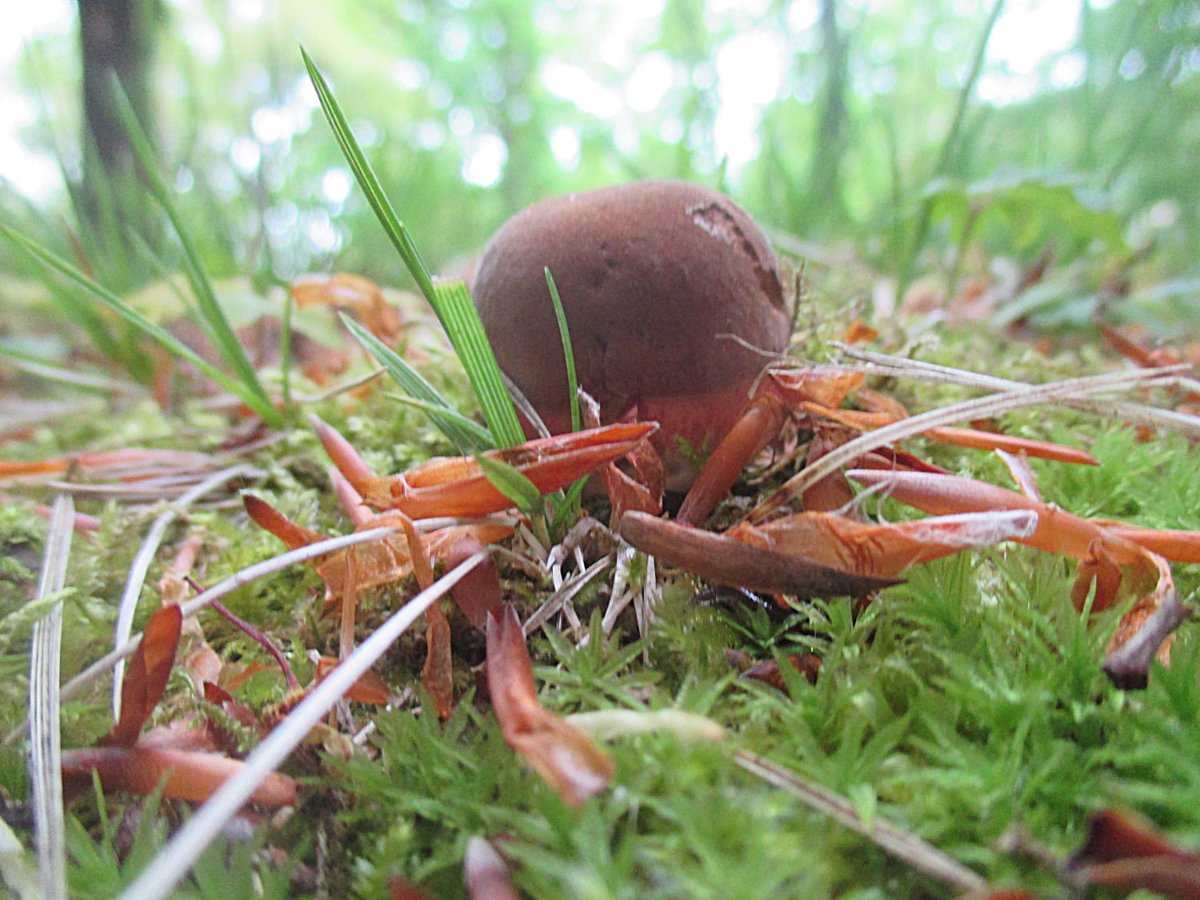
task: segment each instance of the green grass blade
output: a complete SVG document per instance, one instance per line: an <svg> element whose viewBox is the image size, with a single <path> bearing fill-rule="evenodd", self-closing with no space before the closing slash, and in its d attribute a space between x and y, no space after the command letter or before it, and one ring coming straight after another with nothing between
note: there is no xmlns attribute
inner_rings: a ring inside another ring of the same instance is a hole
<svg viewBox="0 0 1200 900"><path fill-rule="evenodd" d="M456 410L401 394L385 391L384 395L397 402L420 410L426 413L447 438L452 440L461 451L470 445L471 451L476 452L494 448L495 444L491 434L486 428ZM447 434L447 429L464 429L474 436L476 443L472 445L460 444Z"/></svg>
<svg viewBox="0 0 1200 900"><path fill-rule="evenodd" d="M337 141L367 199L423 294L436 309L432 276L403 223L399 220L378 179L353 135L347 121L323 76L305 49L301 47L303 60L324 112Z"/></svg>
<svg viewBox="0 0 1200 900"><path fill-rule="evenodd" d="M248 391L261 398L263 409L270 409L270 414L259 413L273 427L281 427L284 419L271 402L235 333L220 307L213 288L180 216L174 204L151 145L141 126L127 97L119 85L113 85L118 112L150 191L169 219L183 250L184 272L197 302L197 321L222 359Z"/></svg>
<svg viewBox="0 0 1200 900"><path fill-rule="evenodd" d="M430 272L404 224L399 220L378 179L353 135L346 119L324 78L306 51L301 47L303 59L326 117L344 155L378 219L440 321L463 365L491 430L500 446L514 446L524 441L524 434L511 401L505 389L498 365L465 284L453 283L435 286Z"/></svg>
<svg viewBox="0 0 1200 900"><path fill-rule="evenodd" d="M440 317L449 338L468 376L488 424L499 445L503 447L515 446L526 441L512 402L504 385L500 370L470 294L464 282L456 281L437 285L435 291L442 307Z"/></svg>
<svg viewBox="0 0 1200 900"><path fill-rule="evenodd" d="M0 226L0 234L51 269L59 273L84 290L142 333L156 341L173 354L192 363L199 370L223 388L236 396L268 422L281 420L281 416L268 399L252 391L243 383L218 369L160 326L148 320L114 294L55 254L6 226Z"/></svg>
<svg viewBox="0 0 1200 900"><path fill-rule="evenodd" d="M497 445L490 431L464 417L431 385L397 353L389 348L372 333L347 315L341 314L341 320L359 342L378 362L405 392L427 411L441 432L464 453L493 449Z"/></svg>
<svg viewBox="0 0 1200 900"><path fill-rule="evenodd" d="M514 502L519 509L530 515L538 515L542 494L531 480L517 469L504 462L478 454L475 458L484 474L494 487Z"/></svg>
<svg viewBox="0 0 1200 900"><path fill-rule="evenodd" d="M561 498L551 497L552 519L550 526L552 534L563 535L579 517L582 506L582 493L589 477L583 477L572 484L566 489Z"/></svg>
<svg viewBox="0 0 1200 900"><path fill-rule="evenodd" d="M558 324L567 372L572 431L579 431L581 427L581 418L579 404L577 375L568 324L562 302L550 269L546 267L544 271Z"/></svg>

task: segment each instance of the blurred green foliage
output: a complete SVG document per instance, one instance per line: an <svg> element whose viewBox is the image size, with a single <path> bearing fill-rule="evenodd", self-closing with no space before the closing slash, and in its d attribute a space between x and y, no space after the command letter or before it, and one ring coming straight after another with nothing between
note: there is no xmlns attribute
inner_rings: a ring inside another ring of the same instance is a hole
<svg viewBox="0 0 1200 900"><path fill-rule="evenodd" d="M256 274L261 286L313 270L341 269L404 285L408 278L355 186L320 116L298 52L302 42L327 73L369 158L434 267L446 272L478 250L505 216L543 196L641 177L686 178L724 187L768 226L812 241L850 245L875 270L904 282L918 273L959 268L968 250L1029 265L1050 245L1066 261L1088 254L1138 261L1147 281L1195 276L1200 224L1195 149L1200 137L1200 5L1193 0L1085 0L1031 5L1062 28L1062 6L1077 12L1074 42L1047 54L1027 73L1012 61L1012 24L997 1L762 0L741 4L704 0L627 3L568 0L401 0L384 4L169 0L160 8L155 73L156 134L206 266L215 275ZM37 96L41 117L22 132L25 144L58 158L71 191L29 204L17 177L0 192L0 216L64 255L85 252L100 281L121 291L158 276L136 243L113 233L85 235L70 207L83 182L80 116L78 35L65 32L31 41L19 61L21 87ZM1037 47L1038 17L1027 41ZM5 256L6 269L25 265Z"/></svg>

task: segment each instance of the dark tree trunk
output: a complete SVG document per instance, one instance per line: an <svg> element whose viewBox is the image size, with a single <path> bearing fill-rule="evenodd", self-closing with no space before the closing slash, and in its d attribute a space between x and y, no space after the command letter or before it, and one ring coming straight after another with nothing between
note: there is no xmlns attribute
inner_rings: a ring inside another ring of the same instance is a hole
<svg viewBox="0 0 1200 900"><path fill-rule="evenodd" d="M158 27L161 19L160 0L77 0L79 9L83 81L84 131L84 194L92 227L100 225L101 209L107 199L126 222L144 232L147 224L146 205L138 185L130 142L119 117L113 78L120 82L148 136L155 138L151 74Z"/></svg>
<svg viewBox="0 0 1200 900"><path fill-rule="evenodd" d="M820 123L811 160L807 189L807 206L810 220L820 221L835 218L841 205L840 166L846 139L846 98L849 52L847 38L838 30L835 0L820 0L820 24L825 71L821 98Z"/></svg>

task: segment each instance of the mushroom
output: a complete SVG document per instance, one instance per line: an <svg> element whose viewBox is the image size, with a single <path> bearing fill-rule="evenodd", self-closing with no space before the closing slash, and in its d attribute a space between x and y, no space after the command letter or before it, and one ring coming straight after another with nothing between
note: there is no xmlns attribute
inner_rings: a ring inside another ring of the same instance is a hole
<svg viewBox="0 0 1200 900"><path fill-rule="evenodd" d="M559 332L544 273L551 271L567 315L579 384L599 402L605 422L635 412L638 418L661 423L654 444L664 458L668 489L684 490L696 474L694 454L681 452L681 442L698 451L711 450L747 407L749 389L771 355L785 350L792 316L779 274L779 264L762 231L744 211L719 192L691 183L647 180L549 200L533 205L508 220L489 242L478 265L471 291L500 365L537 410L552 432L569 430L568 383Z"/></svg>

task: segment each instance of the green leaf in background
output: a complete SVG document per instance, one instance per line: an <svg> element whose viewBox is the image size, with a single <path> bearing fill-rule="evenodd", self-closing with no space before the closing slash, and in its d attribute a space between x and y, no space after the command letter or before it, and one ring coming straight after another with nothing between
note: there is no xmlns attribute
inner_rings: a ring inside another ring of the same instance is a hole
<svg viewBox="0 0 1200 900"><path fill-rule="evenodd" d="M210 281L180 216L172 201L170 192L163 178L152 148L123 89L114 76L113 89L119 114L151 193L167 215L178 238L184 254L184 272L197 302L195 318L221 358L245 387L245 393L255 396L258 402L250 405L271 427L281 427L285 421L263 388L254 369L219 304Z"/></svg>
<svg viewBox="0 0 1200 900"><path fill-rule="evenodd" d="M427 381L400 356L359 323L343 313L341 320L363 347L371 354L396 382L413 400L415 405L427 412L437 428L464 454L496 448L496 443L490 431L463 416Z"/></svg>
<svg viewBox="0 0 1200 900"><path fill-rule="evenodd" d="M458 281L434 286L431 274L404 224L399 220L378 179L358 144L340 107L321 73L305 50L301 48L303 59L323 110L346 159L381 224L440 321L461 361L492 432L500 446L515 446L525 440L516 412L504 386L500 370L465 284Z"/></svg>
<svg viewBox="0 0 1200 900"><path fill-rule="evenodd" d="M51 269L66 277L148 337L156 341L171 353L189 362L223 388L236 396L268 422L281 422L282 418L269 399L253 391L249 386L218 369L162 327L150 321L126 304L118 297L55 254L6 226L0 226L0 234Z"/></svg>
<svg viewBox="0 0 1200 900"><path fill-rule="evenodd" d="M944 220L950 225L949 239L960 244L977 233L987 234L1003 231L1014 248L1027 251L1040 249L1051 238L1084 246L1096 240L1115 252L1126 249L1120 220L1103 193L1091 187L1084 177L1067 173L1030 170L1002 172L989 178L967 183L951 178L933 179L924 192L933 221Z"/></svg>

